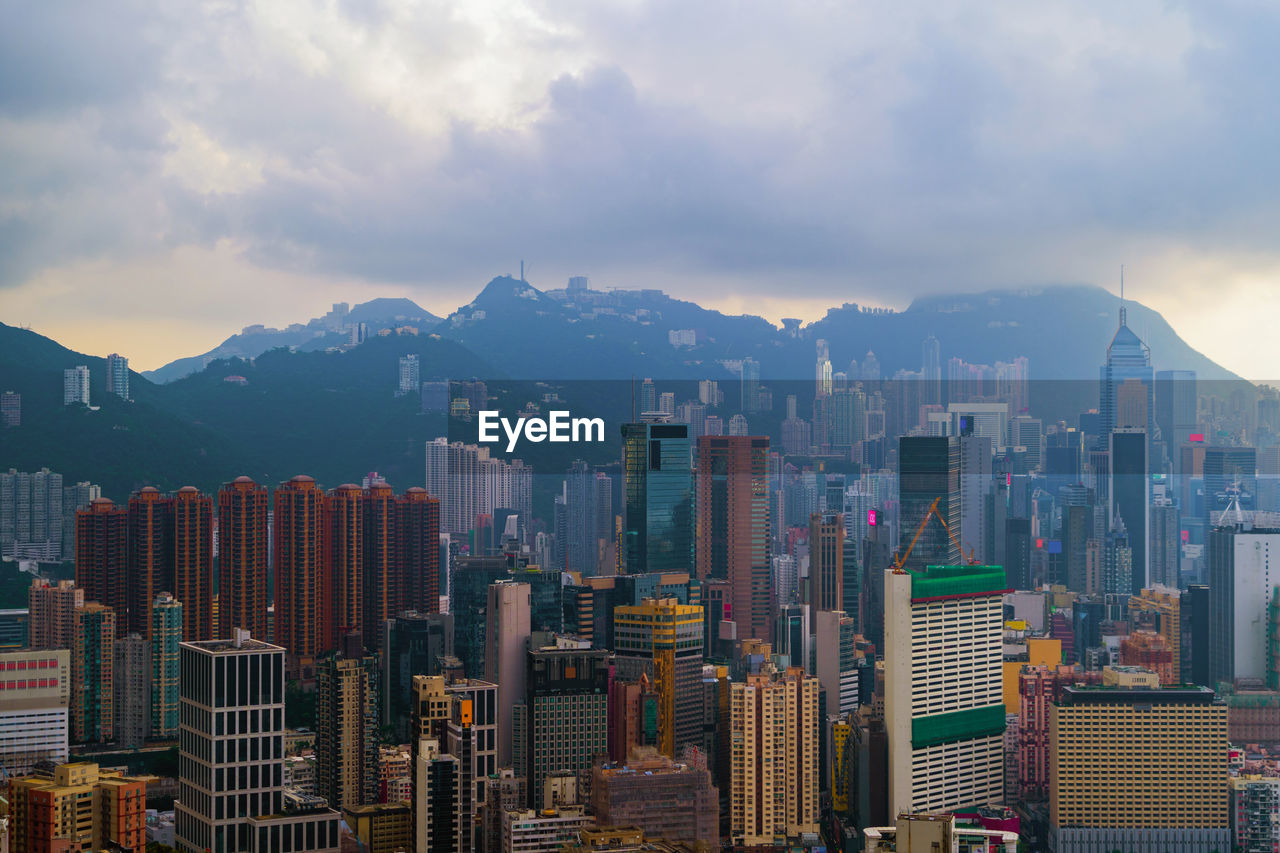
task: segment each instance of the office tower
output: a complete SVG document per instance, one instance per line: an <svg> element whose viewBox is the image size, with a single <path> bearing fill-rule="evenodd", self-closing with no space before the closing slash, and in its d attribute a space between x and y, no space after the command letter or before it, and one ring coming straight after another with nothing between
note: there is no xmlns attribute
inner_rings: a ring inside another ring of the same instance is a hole
<svg viewBox="0 0 1280 853"><path fill-rule="evenodd" d="M328 656L316 666L317 699L316 772L319 793L334 810L376 802L378 782L377 765L378 727L377 698L377 662L375 658L361 656L362 648L359 635L350 634L344 637L345 652Z"/></svg>
<svg viewBox="0 0 1280 853"><path fill-rule="evenodd" d="M360 566L359 594L361 611L362 636L370 651L378 651L383 638L383 626L385 621L406 608L407 580L397 560L396 513L396 501L393 489L384 481L376 481L363 488L360 498L362 527L359 553L355 556Z"/></svg>
<svg viewBox="0 0 1280 853"><path fill-rule="evenodd" d="M0 767L12 778L29 774L38 762L64 763L68 757L69 707L71 692L71 654L68 649L54 650L0 652L0 664L6 671L6 686L0 708Z"/></svg>
<svg viewBox="0 0 1280 853"><path fill-rule="evenodd" d="M440 501L440 532L466 538L479 514L492 515L495 509L500 507L512 509L522 518L530 518L532 507L532 469L520 460L507 461L491 457L489 446L466 445L440 437L426 444L425 484L428 493Z"/></svg>
<svg viewBox="0 0 1280 853"><path fill-rule="evenodd" d="M1092 537L1094 508L1088 501L1087 491L1081 488L1078 493L1072 493L1064 497L1064 504L1061 509L1062 526L1061 535L1062 549L1065 560L1065 585L1069 590L1080 593L1089 592L1087 571L1088 565L1088 543Z"/></svg>
<svg viewBox="0 0 1280 853"><path fill-rule="evenodd" d="M1185 683L1214 688L1218 682L1212 677L1210 645L1211 617L1211 595L1209 587L1203 584L1193 584L1181 593L1180 608L1180 624L1182 639L1180 671ZM1275 685L1268 685L1273 689L1280 688L1280 681Z"/></svg>
<svg viewBox="0 0 1280 853"><path fill-rule="evenodd" d="M151 710L151 675L150 644L147 638L137 633L131 633L116 640L114 644L113 689L114 742L119 746L128 749L141 748L150 734Z"/></svg>
<svg viewBox="0 0 1280 853"><path fill-rule="evenodd" d="M942 384L942 371L940 355L940 345L938 339L931 334L922 343L922 361L921 376L923 383L921 398L923 404L940 404L944 402Z"/></svg>
<svg viewBox="0 0 1280 853"><path fill-rule="evenodd" d="M749 357L742 359L740 366L740 407L743 412L748 413L760 411L760 364Z"/></svg>
<svg viewBox="0 0 1280 853"><path fill-rule="evenodd" d="M1246 774L1229 779L1229 811L1231 818L1232 850L1244 853L1263 853L1276 850L1280 842L1280 822L1274 817L1280 810L1280 778Z"/></svg>
<svg viewBox="0 0 1280 853"><path fill-rule="evenodd" d="M454 620L452 614L431 614L406 611L385 623L382 659L383 668L379 682L382 692L381 709L383 726L393 728L397 742L415 742L416 736L410 736L412 680L415 675L437 676L442 673L441 659L453 656L454 636Z"/></svg>
<svg viewBox="0 0 1280 853"><path fill-rule="evenodd" d="M791 666L785 673L769 672L748 675L746 681L730 683L731 727L733 743L730 773L731 796L730 833L734 845L773 845L778 838L796 840L818 832L819 760L818 680Z"/></svg>
<svg viewBox="0 0 1280 853"><path fill-rule="evenodd" d="M940 523L931 521L921 529L921 525L933 501L938 500L936 512L954 534L960 530L960 445L955 437L922 437L904 436L899 439L899 554L904 556L906 569L912 570L931 565L956 565L961 561L961 555L952 538ZM918 530L920 534L909 556L907 551Z"/></svg>
<svg viewBox="0 0 1280 853"><path fill-rule="evenodd" d="M593 768L591 790L591 808L598 826L637 826L650 838L703 842L713 848L719 846L719 792L713 784L705 753L692 752L688 760L678 763L650 748L640 748L625 761L598 765Z"/></svg>
<svg viewBox="0 0 1280 853"><path fill-rule="evenodd" d="M619 606L614 610L616 678L626 681L637 681L644 675L658 696L658 750L669 757L679 756L683 747L700 743L702 724L701 689L703 655L703 610L701 606L680 604L674 599L655 599L649 598L636 605Z"/></svg>
<svg viewBox="0 0 1280 853"><path fill-rule="evenodd" d="M246 476L240 476L220 489L218 496L219 529L219 570L218 625L213 628L210 607L212 579L193 578L197 585L184 599L182 594L183 580L179 579L177 597L184 603L184 634L187 641L231 637L235 628L247 630L251 635L266 636L268 591L268 490ZM201 607L194 612L189 600L201 601ZM192 618L203 620L201 625L190 625Z"/></svg>
<svg viewBox="0 0 1280 853"><path fill-rule="evenodd" d="M555 568L593 576L600 573L604 548L613 538L612 484L607 475L591 471L587 463L579 460L574 462L563 484L562 495L565 516L563 538L558 534L561 557Z"/></svg>
<svg viewBox="0 0 1280 853"><path fill-rule="evenodd" d="M83 481L63 488L63 517L62 530L63 540L62 555L64 559L74 559L76 540L76 512L82 509L88 509L92 501L101 497L101 488L96 485ZM0 491L3 487L4 475L0 474Z"/></svg>
<svg viewBox="0 0 1280 853"><path fill-rule="evenodd" d="M62 475L44 468L34 473L18 472L12 469L5 473L0 473L0 555L22 560L57 561L63 557L64 531Z"/></svg>
<svg viewBox="0 0 1280 853"><path fill-rule="evenodd" d="M179 762L179 796L175 804L176 847L183 853L218 851L225 853L295 850L336 852L338 848L338 813L327 808L307 807L286 810L283 781L284 732L285 648L253 639L245 631L236 631L232 639L181 643L181 728Z"/></svg>
<svg viewBox="0 0 1280 853"><path fill-rule="evenodd" d="M826 710L829 715L853 713L860 703L860 683L856 625L854 620L839 610L820 610L814 614L814 654L816 661L815 673L826 696Z"/></svg>
<svg viewBox="0 0 1280 853"><path fill-rule="evenodd" d="M419 359L416 354L409 354L399 358L398 390L401 395L418 392L420 384L420 370Z"/></svg>
<svg viewBox="0 0 1280 853"><path fill-rule="evenodd" d="M311 476L298 475L278 487L274 493L273 527L274 555L274 638L290 655L290 669L308 671L320 655L330 650L328 640L336 617L332 610L333 585L325 575L321 531L323 494Z"/></svg>
<svg viewBox="0 0 1280 853"><path fill-rule="evenodd" d="M992 566L931 566L914 573L888 571L885 576L885 716L889 740L890 813L964 809L1003 801L1005 711L1002 694L1003 593L1008 592L1004 569Z"/></svg>
<svg viewBox="0 0 1280 853"><path fill-rule="evenodd" d="M651 378L645 378L639 387L638 392L638 409L640 414L650 413L658 411L656 386Z"/></svg>
<svg viewBox="0 0 1280 853"><path fill-rule="evenodd" d="M1149 438L1154 432L1153 379L1150 350L1126 325L1126 310L1122 302L1120 310L1119 326L1107 350L1106 361L1100 371L1099 432L1103 447L1107 446L1110 434L1117 428L1136 428L1144 430Z"/></svg>
<svg viewBox="0 0 1280 853"><path fill-rule="evenodd" d="M446 715L440 725L450 752L462 760L464 777L470 781L472 791L466 795L474 805L483 804L485 793L483 779L498 772L499 704L499 685L485 680L454 677L443 687L449 700Z"/></svg>
<svg viewBox="0 0 1280 853"><path fill-rule="evenodd" d="M89 602L75 609L71 651L72 688L71 707L71 735L74 743L92 743L109 742L114 739L114 682L115 642L117 634L117 616L111 608L96 602Z"/></svg>
<svg viewBox="0 0 1280 853"><path fill-rule="evenodd" d="M15 428L21 426L21 394L11 391L5 391L0 397L0 426Z"/></svg>
<svg viewBox="0 0 1280 853"><path fill-rule="evenodd" d="M130 400L129 385L129 375L128 358L115 353L107 355L106 364L107 393L116 395L125 400Z"/></svg>
<svg viewBox="0 0 1280 853"><path fill-rule="evenodd" d="M1174 849L1196 853L1226 850L1229 839L1226 785L1227 709L1208 688L1098 688L1066 686L1053 707L1050 726L1049 849L1055 851L1086 849Z"/></svg>
<svg viewBox="0 0 1280 853"><path fill-rule="evenodd" d="M1117 428L1110 433L1110 456L1111 470L1110 481L1111 515L1114 524L1118 518L1127 534L1132 555L1130 587L1121 591L1136 594L1149 583L1148 557L1148 520L1150 512L1150 472L1148 456L1148 437L1145 432L1126 428Z"/></svg>
<svg viewBox="0 0 1280 853"><path fill-rule="evenodd" d="M9 841L14 853L35 853L48 850L114 850L143 853L147 845L146 828L146 779L103 770L95 763L75 762L42 769L35 775L12 781L9 812L11 823Z"/></svg>
<svg viewBox="0 0 1280 853"><path fill-rule="evenodd" d="M972 554L981 561L989 562L991 557L991 545L987 536L989 496L992 492L992 470L993 448L992 439L986 436L962 435L958 439L960 451L959 485L960 489L960 523L958 535L965 558Z"/></svg>
<svg viewBox="0 0 1280 853"><path fill-rule="evenodd" d="M503 581L488 586L487 596L486 621L485 680L498 685L498 712L499 716L497 758L499 766L509 766L512 760L512 707L525 699L525 659L531 632L531 597L529 584Z"/></svg>
<svg viewBox="0 0 1280 853"><path fill-rule="evenodd" d="M86 406L90 405L90 375L88 366L75 366L77 367L64 369L63 400L64 405L81 404Z"/></svg>
<svg viewBox="0 0 1280 853"><path fill-rule="evenodd" d="M88 510L76 512L76 586L83 590L86 600L100 603L113 609L118 620L126 618L129 606L127 545L129 512L123 507L116 507L110 499L100 498L93 501ZM123 626L117 626L123 634Z"/></svg>
<svg viewBox="0 0 1280 853"><path fill-rule="evenodd" d="M772 650L775 654L786 657L791 664L812 672L813 652L812 642L813 634L810 605L805 604L782 605L778 611L774 635L775 639Z"/></svg>
<svg viewBox="0 0 1280 853"><path fill-rule="evenodd" d="M1271 574L1270 555L1275 552L1280 557L1280 531L1257 529L1249 530L1238 527L1217 527L1210 531L1207 547L1208 586L1211 603L1209 610L1209 675L1215 683L1243 678L1266 680L1266 646L1267 606L1272 588L1280 582L1280 565L1276 575Z"/></svg>
<svg viewBox="0 0 1280 853"><path fill-rule="evenodd" d="M461 853L460 835L471 816L461 814L462 783L459 762L454 756L441 752L438 739L421 738L418 742L414 765L414 816L415 850L437 853Z"/></svg>
<svg viewBox="0 0 1280 853"><path fill-rule="evenodd" d="M843 514L836 512L811 514L809 526L809 570L808 593L805 600L814 611L826 610L830 611L841 610L844 600L843 589L844 571L843 567L844 523Z"/></svg>
<svg viewBox="0 0 1280 853"><path fill-rule="evenodd" d="M575 772L587 770L597 758L606 754L607 720L607 696L609 676L608 654L605 650L551 647L530 648L526 658L526 697L523 704L513 709L513 760L516 768L527 780L529 807L540 807L544 783L549 773L565 770Z"/></svg>
<svg viewBox="0 0 1280 853"><path fill-rule="evenodd" d="M1203 465L1205 507L1210 523L1216 522L1218 513L1228 508L1233 497L1238 497L1241 509L1251 509L1257 494L1257 449L1250 447L1213 446L1204 448Z"/></svg>
<svg viewBox="0 0 1280 853"><path fill-rule="evenodd" d="M459 557L455 562L449 586L450 596L449 612L455 616L455 653L461 662L465 673L471 677L481 677L485 671L486 617L490 584L510 577L506 558L497 556Z"/></svg>
<svg viewBox="0 0 1280 853"><path fill-rule="evenodd" d="M1025 415L1015 415L1009 422L1009 443L1016 447L1025 447L1027 452L1026 463L1028 471L1041 471L1044 453L1043 423L1039 418L1035 418Z"/></svg>
<svg viewBox="0 0 1280 853"><path fill-rule="evenodd" d="M33 650L62 649L71 649L75 632L75 612L85 604L84 591L76 587L73 581L63 580L54 585L43 579L34 579L28 594L29 626L28 647Z"/></svg>
<svg viewBox="0 0 1280 853"><path fill-rule="evenodd" d="M1154 391L1155 421L1163 441L1175 466L1179 466L1180 456L1178 449L1188 442L1191 434L1196 431L1197 405L1196 372L1187 370L1164 370L1155 372ZM1181 470L1176 467L1174 473L1181 474Z"/></svg>
<svg viewBox="0 0 1280 853"><path fill-rule="evenodd" d="M736 624L736 636L739 640L753 638L768 641L772 638L773 592L769 543L768 474L769 438L760 436L732 437L705 437L699 440L697 490L697 574L700 579L723 579L729 582L728 618Z"/></svg>
<svg viewBox="0 0 1280 853"><path fill-rule="evenodd" d="M438 613L440 605L440 501L421 487L412 487L396 499L395 514L396 562L403 596L399 603L399 609L413 610L419 613Z"/></svg>
<svg viewBox="0 0 1280 853"><path fill-rule="evenodd" d="M624 481L626 572L632 574L688 570L693 560L693 490L692 451L687 424L630 423L622 425Z"/></svg>
<svg viewBox="0 0 1280 853"><path fill-rule="evenodd" d="M171 739L177 736L179 727L180 689L179 675L180 653L179 647L184 635L184 604L165 591L158 595L151 608L152 626L150 644L150 689L149 694L150 736L159 739Z"/></svg>
<svg viewBox="0 0 1280 853"><path fill-rule="evenodd" d="M131 497L128 503L127 566L128 607L123 612L117 610L118 617L125 619L126 623L121 629L122 633L138 633L148 637L150 630L150 606L159 592L174 589L174 530L173 501L153 487L145 487Z"/></svg>

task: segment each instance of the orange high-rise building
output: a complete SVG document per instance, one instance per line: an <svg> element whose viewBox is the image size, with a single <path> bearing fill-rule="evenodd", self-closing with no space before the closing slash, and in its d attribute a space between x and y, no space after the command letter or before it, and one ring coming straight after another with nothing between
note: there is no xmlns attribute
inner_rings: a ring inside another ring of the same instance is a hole
<svg viewBox="0 0 1280 853"><path fill-rule="evenodd" d="M212 549L213 527L213 502L211 497L201 493L194 487L187 486L178 490L173 499L173 573L173 588L169 590L182 605L183 640L211 640L214 634L213 613L213 560Z"/></svg>
<svg viewBox="0 0 1280 853"><path fill-rule="evenodd" d="M121 636L131 632L150 638L150 606L160 592L172 590L174 578L173 547L173 501L153 487L145 487L131 497L128 503L128 562L126 583L128 587L128 607L122 611L117 607L117 628Z"/></svg>
<svg viewBox="0 0 1280 853"><path fill-rule="evenodd" d="M247 629L253 637L267 637L268 580L268 490L246 476L241 476L221 488L218 496L219 518L219 585L217 638L231 638L235 627ZM216 639L212 636L186 637L186 641Z"/></svg>
<svg viewBox="0 0 1280 853"><path fill-rule="evenodd" d="M362 619L364 646L371 650L380 648L383 622L400 611L403 596L400 574L397 570L395 525L396 519L396 499L392 488L384 482L374 482L363 494L363 615Z"/></svg>
<svg viewBox="0 0 1280 853"><path fill-rule="evenodd" d="M769 439L763 436L702 436L699 440L696 478L697 512L695 552L698 578L728 579L730 589L731 619L737 623L737 639L753 638L770 642L773 631L773 590L769 543L768 459Z"/></svg>
<svg viewBox="0 0 1280 853"><path fill-rule="evenodd" d="M325 629L325 625L332 626L332 586L324 576L321 532L323 494L312 477L298 474L274 491L274 528L275 610L274 641L287 650L291 670L310 669L318 656L330 650L329 639L332 632Z"/></svg>
<svg viewBox="0 0 1280 853"><path fill-rule="evenodd" d="M95 601L111 608L117 615L117 631L122 635L125 631L123 624L129 605L129 589L127 585L128 542L128 510L117 506L109 498L99 498L92 501L88 509L76 511L76 586L83 591L85 601Z"/></svg>
<svg viewBox="0 0 1280 853"><path fill-rule="evenodd" d="M439 613L440 587L440 501L419 486L409 489L396 500L396 563L402 597L397 604L398 610L413 610L423 613Z"/></svg>
<svg viewBox="0 0 1280 853"><path fill-rule="evenodd" d="M332 596L332 615L322 627L322 653L338 648L341 637L349 633L363 633L364 614L363 605L364 571L364 494L359 485L344 484L329 492L324 498L323 543L323 564L327 582L322 588L322 593L327 590Z"/></svg>
<svg viewBox="0 0 1280 853"><path fill-rule="evenodd" d="M13 853L36 853L59 850L117 850L141 853L146 849L146 777L128 777L118 772L102 771L96 763L78 762L59 765L48 771L11 782L10 841Z"/></svg>

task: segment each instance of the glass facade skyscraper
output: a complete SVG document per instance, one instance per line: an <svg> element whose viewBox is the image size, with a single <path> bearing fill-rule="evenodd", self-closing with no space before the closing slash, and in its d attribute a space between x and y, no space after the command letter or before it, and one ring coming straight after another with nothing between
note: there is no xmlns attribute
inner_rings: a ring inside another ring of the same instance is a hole
<svg viewBox="0 0 1280 853"><path fill-rule="evenodd" d="M624 474L626 570L628 574L655 572L689 571L693 562L693 537L692 499L693 485L691 448L687 424L651 423L632 423L622 425Z"/></svg>

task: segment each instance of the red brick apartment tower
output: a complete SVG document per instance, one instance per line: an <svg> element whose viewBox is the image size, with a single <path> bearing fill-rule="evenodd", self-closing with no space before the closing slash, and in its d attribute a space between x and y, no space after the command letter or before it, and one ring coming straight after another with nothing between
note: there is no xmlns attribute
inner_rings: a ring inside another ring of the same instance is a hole
<svg viewBox="0 0 1280 853"><path fill-rule="evenodd" d="M332 614L322 625L321 653L338 649L341 636L354 632L362 632L364 617L362 597L364 581L364 497L362 487L352 484L344 484L331 491L325 498L323 532L325 573L328 581L320 590L332 595L331 607L325 609Z"/></svg>
<svg viewBox="0 0 1280 853"><path fill-rule="evenodd" d="M173 499L161 494L155 487L145 487L131 497L128 503L128 565L126 578L128 605L124 612L116 607L118 637L132 632L150 638L150 616L151 604L159 592L172 590L174 581L173 546Z"/></svg>
<svg viewBox="0 0 1280 853"><path fill-rule="evenodd" d="M275 642L287 650L287 666L293 674L308 673L313 669L316 658L326 651L332 623L332 586L324 575L321 531L323 494L312 477L299 475L277 487L274 494Z"/></svg>
<svg viewBox="0 0 1280 853"><path fill-rule="evenodd" d="M219 523L219 577L218 618L216 636L189 638L202 640L231 638L236 627L248 630L253 637L265 640L267 636L268 580L268 490L246 476L240 476L220 489L218 497Z"/></svg>
<svg viewBox="0 0 1280 853"><path fill-rule="evenodd" d="M422 488L413 487L396 500L396 545L396 567L403 596L398 603L399 610L413 610L423 613L439 613L440 585L440 507L438 499Z"/></svg>
<svg viewBox="0 0 1280 853"><path fill-rule="evenodd" d="M213 608L213 558L212 554L213 518L213 497L200 493L195 487L187 486L176 491L173 500L173 522L174 570L173 587L161 591L170 591L182 605L183 639L187 641L214 639Z"/></svg>
<svg viewBox="0 0 1280 853"><path fill-rule="evenodd" d="M773 632L773 596L771 563L769 553L769 515L767 473L769 438L761 436L703 436L699 438L696 481L697 499L697 517L695 533L695 560L697 577L729 580L732 618L737 624L737 640L751 638L771 643Z"/></svg>
<svg viewBox="0 0 1280 853"><path fill-rule="evenodd" d="M382 481L370 485L363 495L363 587L361 595L363 603L363 641L366 648L372 650L380 648L384 621L399 612L402 593L399 574L395 562L395 496L391 487Z"/></svg>
<svg viewBox="0 0 1280 853"><path fill-rule="evenodd" d="M91 502L89 508L76 512L76 585L83 591L85 601L95 601L111 608L117 615L117 631L128 609L127 566L128 510L117 506L109 498L98 498Z"/></svg>

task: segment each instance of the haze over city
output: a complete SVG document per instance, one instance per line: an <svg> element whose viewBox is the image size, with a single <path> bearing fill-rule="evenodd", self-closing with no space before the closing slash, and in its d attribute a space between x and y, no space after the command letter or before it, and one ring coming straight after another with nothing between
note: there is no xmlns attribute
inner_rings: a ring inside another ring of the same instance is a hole
<svg viewBox="0 0 1280 853"><path fill-rule="evenodd" d="M904 309L914 295L1085 282L1117 290L1120 264L1127 264L1129 296L1159 311L1191 345L1244 377L1265 379L1276 359L1269 319L1280 306L1277 289L1275 117L1269 108L1278 12L1264 5L1135 3L808 5L520 3L346 3L110 7L37 4L1 33L0 154L0 315L87 353L125 351L141 370L208 350L245 324L303 322L337 301L406 295L442 317L468 301L490 277L528 265L528 281L544 290L586 273L597 287L656 287L721 311L815 320L844 301Z"/></svg>

